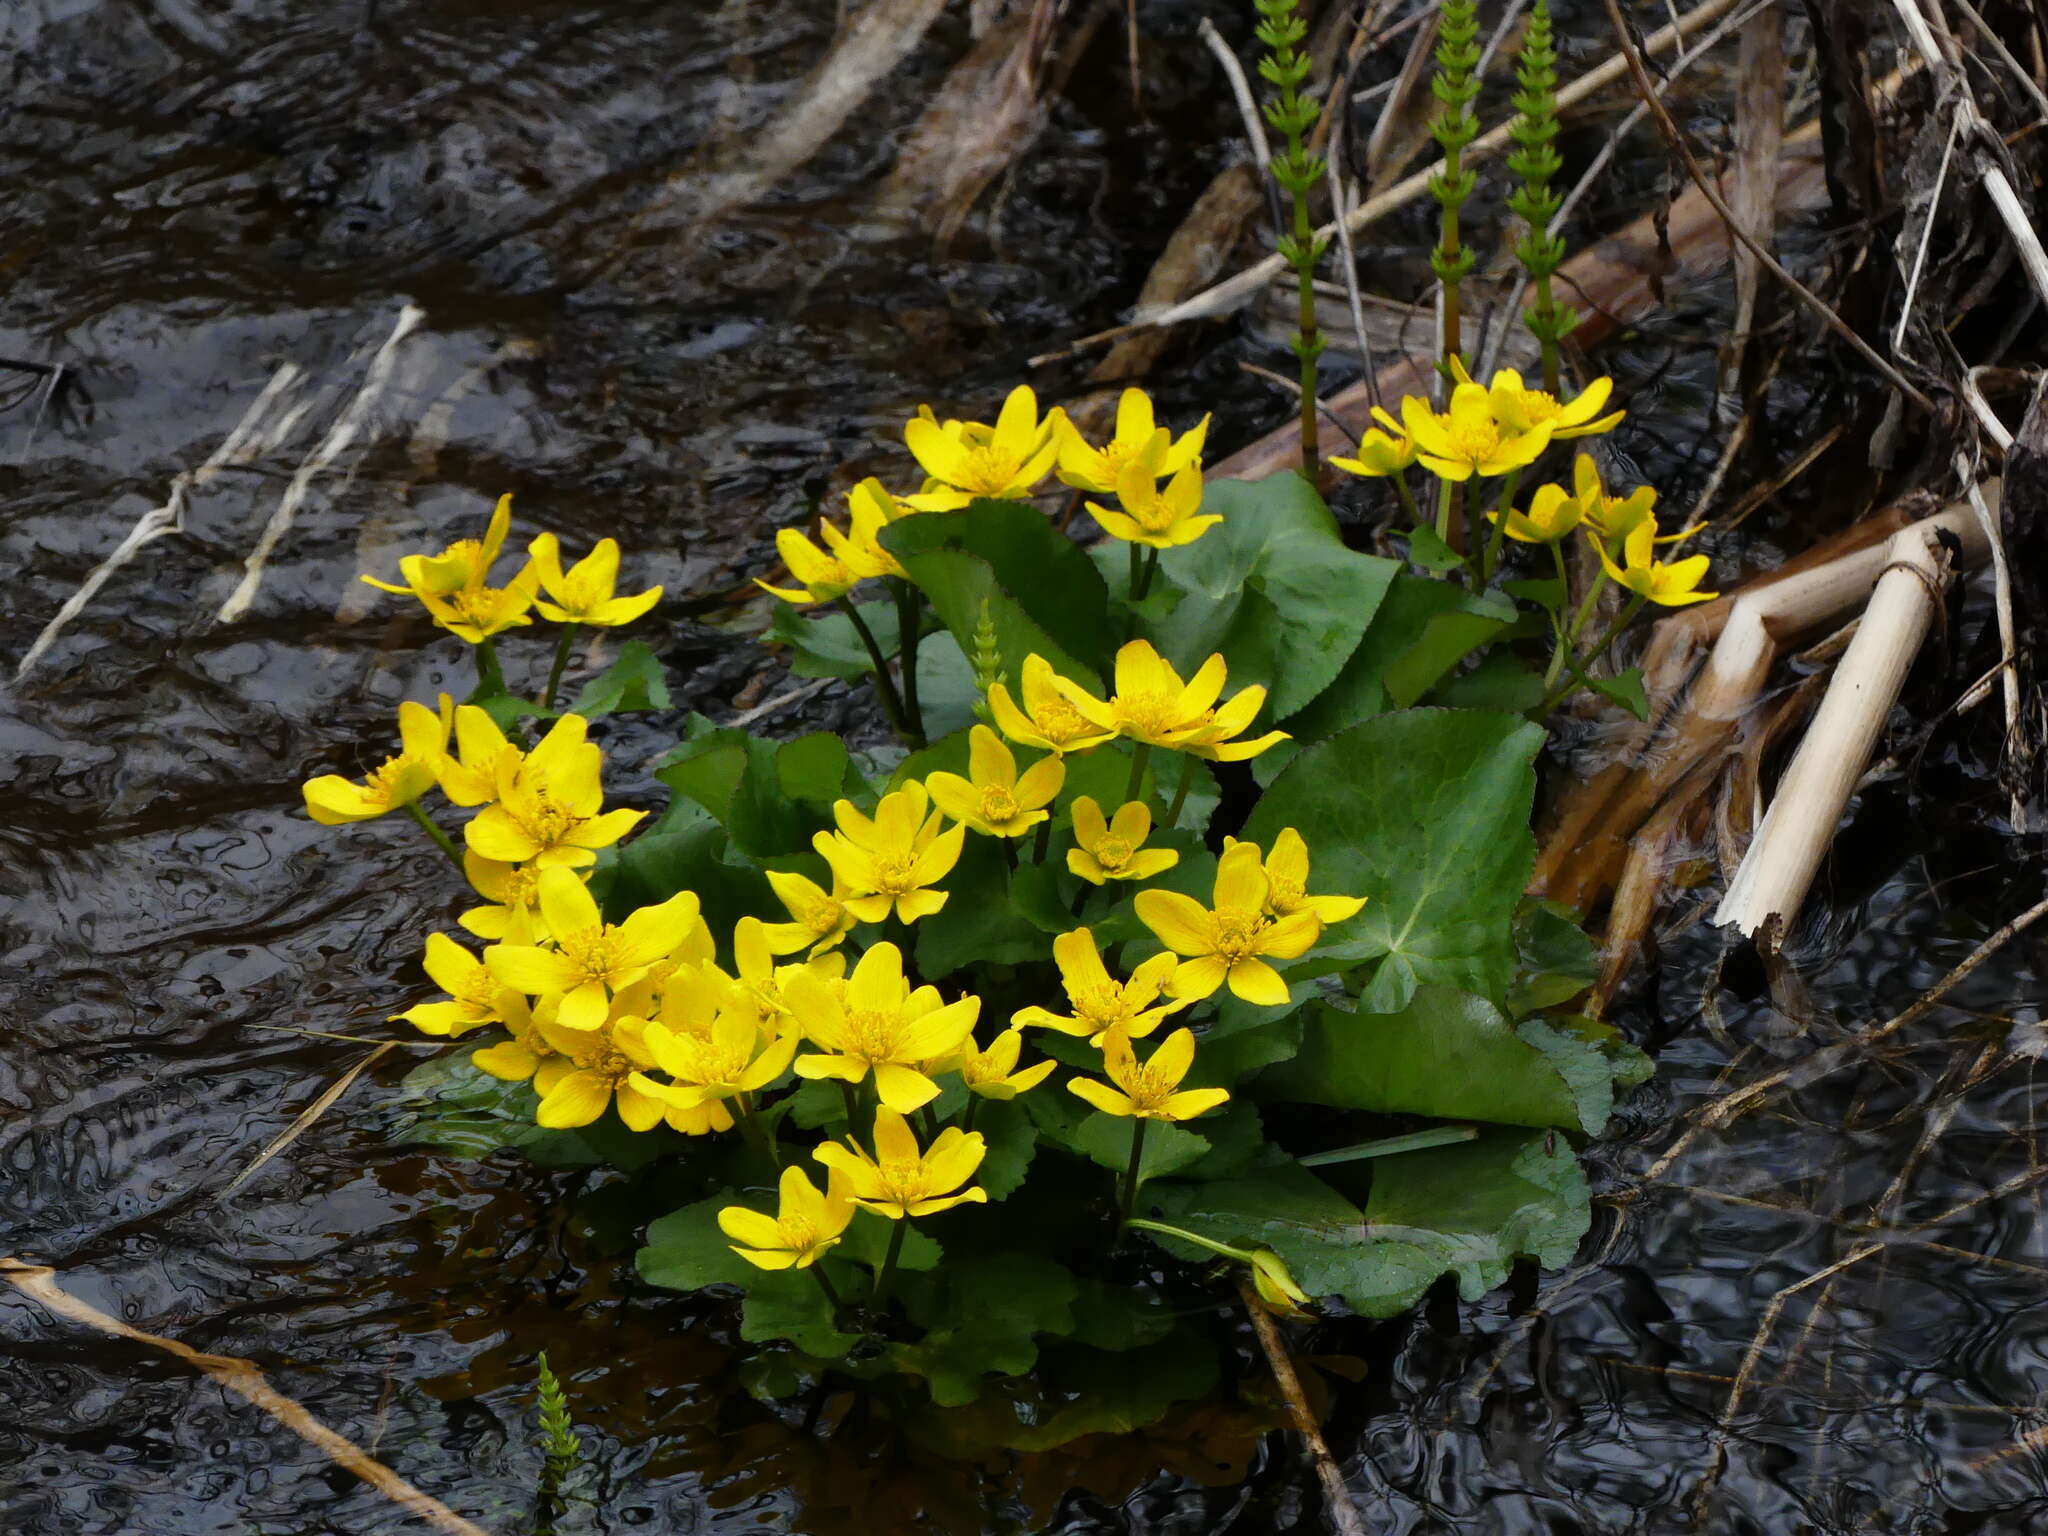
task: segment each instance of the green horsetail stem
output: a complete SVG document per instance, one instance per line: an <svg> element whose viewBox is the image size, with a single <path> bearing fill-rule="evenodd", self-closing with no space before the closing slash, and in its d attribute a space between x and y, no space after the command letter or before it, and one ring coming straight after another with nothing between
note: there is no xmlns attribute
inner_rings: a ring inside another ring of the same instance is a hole
<svg viewBox="0 0 2048 1536"><path fill-rule="evenodd" d="M1300 365L1302 472L1313 484L1320 468L1318 425L1318 360L1326 344L1319 333L1314 296L1314 274L1329 243L1316 237L1310 204L1311 192L1325 177L1325 161L1307 150L1306 143L1320 118L1320 104L1300 91L1311 69L1311 59L1298 47L1307 35L1307 25L1297 13L1297 0L1253 0L1260 19L1255 36L1269 51L1259 64L1260 75L1276 89L1262 109L1267 123L1287 140L1286 148L1274 154L1270 166L1275 182L1289 195L1293 225L1277 242L1278 253L1296 273L1299 303L1297 329L1293 343Z"/></svg>

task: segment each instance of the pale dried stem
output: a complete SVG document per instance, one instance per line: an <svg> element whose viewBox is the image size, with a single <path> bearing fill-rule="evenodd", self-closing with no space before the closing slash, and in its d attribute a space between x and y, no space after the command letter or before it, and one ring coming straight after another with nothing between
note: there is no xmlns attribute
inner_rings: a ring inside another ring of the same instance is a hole
<svg viewBox="0 0 2048 1536"><path fill-rule="evenodd" d="M1295 1427L1307 1444L1324 1492L1325 1509L1341 1536L1365 1536L1365 1527L1342 1472L1308 1404L1277 1323L1259 1299L1250 1281L1241 1281L1240 1288L1244 1306Z"/></svg>

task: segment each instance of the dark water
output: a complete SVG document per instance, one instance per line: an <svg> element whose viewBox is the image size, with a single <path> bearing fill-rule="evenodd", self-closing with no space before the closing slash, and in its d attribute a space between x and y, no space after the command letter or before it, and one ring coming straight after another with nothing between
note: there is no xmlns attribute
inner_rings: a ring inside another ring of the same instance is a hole
<svg viewBox="0 0 2048 1536"><path fill-rule="evenodd" d="M1250 1384L1143 1433L993 1467L947 1461L869 1403L841 1396L778 1416L746 1397L722 1308L640 1288L625 1263L624 1198L575 1174L423 1156L393 1143L403 1062L386 1061L236 1192L221 1191L366 1046L292 1031L371 1037L422 990L417 947L457 896L398 823L323 830L300 813L299 782L376 760L396 701L468 686L463 655L353 579L483 518L500 492L575 547L609 533L679 600L657 642L688 704L722 718L783 688L780 665L723 626L776 529L861 472L901 473L892 434L919 400L981 408L1049 343L1112 322L1234 131L1183 4L1150 6L1149 121L1128 110L1116 26L1105 27L1001 197L1002 218L944 252L871 214L892 150L968 39L954 15L806 169L698 235L633 223L666 176L772 117L833 35L828 0L531 4L14 0L0 8L0 357L64 366L84 391L38 392L34 375L0 417L0 654L11 663L124 532L217 447L285 363L302 370L298 423L193 490L181 532L143 548L0 709L0 1250L53 1266L67 1290L141 1328L261 1364L277 1388L494 1533L531 1528L533 1352L544 1348L567 1380L589 1459L563 1530L1314 1531L1315 1486ZM2035 1183L2041 941L2023 940L1885 1054L1748 1116L1642 1182L1702 1098L1901 1006L2039 888L1994 838L1899 837L1920 802L1880 788L1852 839L1830 910L1795 947L1808 1000L1683 938L1624 1021L1660 1049L1660 1070L1596 1158L1606 1197L1579 1266L1465 1305L1440 1294L1409 1320L1317 1329L1307 1349L1366 1362L1361 1384L1331 1372L1332 1434L1377 1531L2030 1531L2048 1487L2048 1258ZM0 1530L46 1536L399 1531L417 1526L267 1418L149 1350L93 1336L9 1292L0 1299ZM247 618L211 622L291 477L345 408L408 301L427 319L391 352L389 385L279 545ZM1157 383L1168 398L1225 378L1241 343L1206 340ZM611 733L613 787L648 804L652 727ZM1685 372L1643 355L1639 403L1697 409ZM1218 446L1241 443L1271 403L1233 383ZM832 695L805 705L807 723L871 731L867 705ZM1775 1293L1848 1260L1786 1299L1743 1372Z"/></svg>

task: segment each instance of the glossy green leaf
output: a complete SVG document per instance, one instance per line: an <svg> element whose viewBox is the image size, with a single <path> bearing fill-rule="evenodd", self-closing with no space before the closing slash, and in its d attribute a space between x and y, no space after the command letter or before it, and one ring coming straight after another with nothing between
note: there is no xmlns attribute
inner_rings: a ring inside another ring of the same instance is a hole
<svg viewBox="0 0 2048 1536"><path fill-rule="evenodd" d="M1304 750L1285 769L1254 810L1244 836L1265 846L1286 826L1300 831L1311 853L1311 891L1367 896L1363 912L1327 933L1319 950L1349 963L1376 962L1359 1004L1366 1012L1397 1012L1423 983L1449 985L1499 999L1512 978L1515 956L1511 920L1533 863L1534 757L1545 739L1541 728L1516 718L1469 711L1409 710L1375 718Z"/></svg>
<svg viewBox="0 0 2048 1536"><path fill-rule="evenodd" d="M1016 1376L1028 1372L1037 1361L1039 1335L1062 1337L1071 1332L1078 1287L1070 1271L1040 1254L1018 1251L954 1256L939 1272L902 1287L912 1318L929 1330L919 1343L892 1346L890 1354L897 1367L926 1378L934 1402L943 1406L969 1403L979 1396L988 1374Z"/></svg>
<svg viewBox="0 0 2048 1536"><path fill-rule="evenodd" d="M866 677L872 670L870 655L847 615L824 605L801 609L777 600L765 639L789 645L791 673L800 677L834 677L851 680ZM885 600L856 603L857 610L877 640L885 660L894 657L898 648L898 625L895 603Z"/></svg>
<svg viewBox="0 0 2048 1536"><path fill-rule="evenodd" d="M611 664L582 688L568 711L592 718L619 712L669 709L672 701L663 668L650 647L641 640L627 640Z"/></svg>
<svg viewBox="0 0 2048 1536"><path fill-rule="evenodd" d="M1465 563L1462 557L1445 542L1430 525L1415 527L1408 536L1408 557L1410 562L1431 573L1444 573L1462 569Z"/></svg>

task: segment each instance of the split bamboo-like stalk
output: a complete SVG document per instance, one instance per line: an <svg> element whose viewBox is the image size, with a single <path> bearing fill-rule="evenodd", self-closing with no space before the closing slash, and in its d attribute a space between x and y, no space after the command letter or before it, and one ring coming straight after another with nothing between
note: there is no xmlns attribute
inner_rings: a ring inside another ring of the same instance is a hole
<svg viewBox="0 0 2048 1536"><path fill-rule="evenodd" d="M1973 519L1945 529L1933 518L1903 530L1884 547L1884 563L1857 631L1714 919L1754 937L1774 917L1787 925L1795 919L1929 627Z"/></svg>

